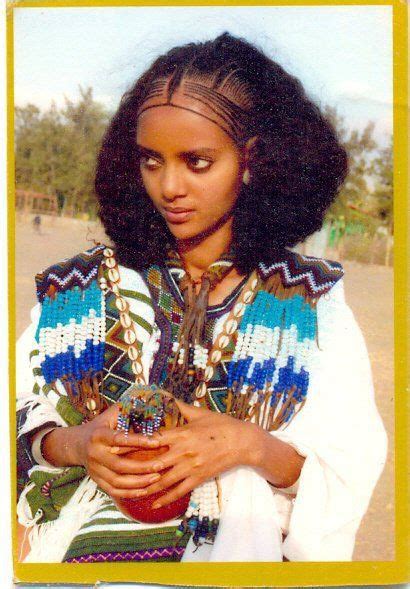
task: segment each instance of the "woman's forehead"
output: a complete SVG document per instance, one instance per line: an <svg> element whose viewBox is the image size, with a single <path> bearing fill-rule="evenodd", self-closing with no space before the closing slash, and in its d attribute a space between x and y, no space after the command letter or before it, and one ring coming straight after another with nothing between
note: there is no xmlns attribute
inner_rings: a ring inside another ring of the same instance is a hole
<svg viewBox="0 0 410 589"><path fill-rule="evenodd" d="M138 118L136 139L138 144L154 150L160 146L173 147L179 150L183 147L182 151L186 150L195 149L199 146L219 149L232 148L235 144L228 134L215 123L198 112L171 105L163 105L145 110Z"/></svg>

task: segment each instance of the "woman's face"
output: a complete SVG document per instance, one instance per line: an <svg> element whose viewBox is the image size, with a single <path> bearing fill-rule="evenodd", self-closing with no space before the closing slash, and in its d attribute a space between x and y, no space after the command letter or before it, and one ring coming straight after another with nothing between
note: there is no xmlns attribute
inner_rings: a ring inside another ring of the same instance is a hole
<svg viewBox="0 0 410 589"><path fill-rule="evenodd" d="M177 240L184 240L206 235L231 222L232 211L241 187L243 168L243 155L238 147L218 125L195 113L170 106L162 106L146 110L139 116L137 130L137 143L140 159L140 171L145 188L155 207L164 218L170 231Z"/></svg>

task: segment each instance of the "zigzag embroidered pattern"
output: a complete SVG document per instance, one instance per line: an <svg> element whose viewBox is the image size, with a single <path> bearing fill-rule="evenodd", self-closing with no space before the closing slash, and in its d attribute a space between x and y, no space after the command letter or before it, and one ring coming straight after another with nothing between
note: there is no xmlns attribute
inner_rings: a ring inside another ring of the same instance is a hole
<svg viewBox="0 0 410 589"><path fill-rule="evenodd" d="M342 278L344 273L342 267L339 263L297 254L289 251L283 251L279 259L268 266L261 262L258 267L262 278L266 279L275 274L279 273L281 277L283 286L287 288L298 285L303 285L308 295L316 297L326 293Z"/></svg>
<svg viewBox="0 0 410 589"><path fill-rule="evenodd" d="M70 260L65 260L48 268L41 273L36 275L36 281L37 295L39 302L42 302L48 291L51 285L60 292L63 292L77 286L83 289L87 288L92 281L96 279L104 247L100 245L91 249L76 256Z"/></svg>
<svg viewBox="0 0 410 589"><path fill-rule="evenodd" d="M107 552L103 553L86 555L69 559L65 562L76 563L115 562L122 561L133 561L156 560L180 560L185 550L184 546L180 547L171 547L159 549L156 548L136 551L118 552Z"/></svg>

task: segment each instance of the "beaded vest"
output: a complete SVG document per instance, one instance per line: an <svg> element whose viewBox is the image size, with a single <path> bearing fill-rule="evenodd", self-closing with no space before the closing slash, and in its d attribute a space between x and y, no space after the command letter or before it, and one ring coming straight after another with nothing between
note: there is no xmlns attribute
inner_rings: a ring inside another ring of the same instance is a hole
<svg viewBox="0 0 410 589"><path fill-rule="evenodd" d="M340 264L304 256L283 249L267 264L259 263L257 270L263 285L243 314L236 335L226 348L213 378L209 385L205 402L208 408L222 412L227 411L238 417L251 418L267 429L275 429L288 422L303 405L308 393L310 366L317 335L316 304L320 297L328 292L344 274ZM112 293L99 290L98 277L102 270L103 246L98 246L73 258L52 266L36 276L37 295L42 307L36 338L39 344L41 369L47 385L53 386L57 378L62 382L73 405L84 419L90 419L120 397L133 383L133 374L121 340L122 329ZM155 328L158 333L157 348L150 374L150 382L161 385L165 378L184 312L183 301L171 269L152 265L142 273L150 291L151 301L144 293L138 295L155 308ZM218 314L218 308L209 308L207 325L207 340L211 341L216 320L233 305L242 285L238 286L227 300L222 312ZM142 316L134 317L150 334L154 327Z"/></svg>

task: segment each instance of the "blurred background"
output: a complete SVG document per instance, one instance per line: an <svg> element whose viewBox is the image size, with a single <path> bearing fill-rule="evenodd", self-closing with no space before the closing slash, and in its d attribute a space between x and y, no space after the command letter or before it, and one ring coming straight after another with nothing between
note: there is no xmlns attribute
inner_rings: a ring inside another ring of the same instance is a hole
<svg viewBox="0 0 410 589"><path fill-rule="evenodd" d="M342 261L346 272L346 296L365 335L374 374L377 403L390 439L388 461L359 532L354 560L394 560L394 457L393 308L393 259L392 64L392 15L390 6L313 6L309 7L155 7L14 9L15 52L16 282L17 337L29 323L30 308L35 304L34 274L55 262L93 246L93 240L108 241L97 217L97 205L93 190L95 160L104 131L123 93L157 56L175 45L211 38L226 30L251 41L301 80L310 96L333 122L350 158L350 174L336 201L329 211L323 229L297 248L303 253Z"/></svg>

